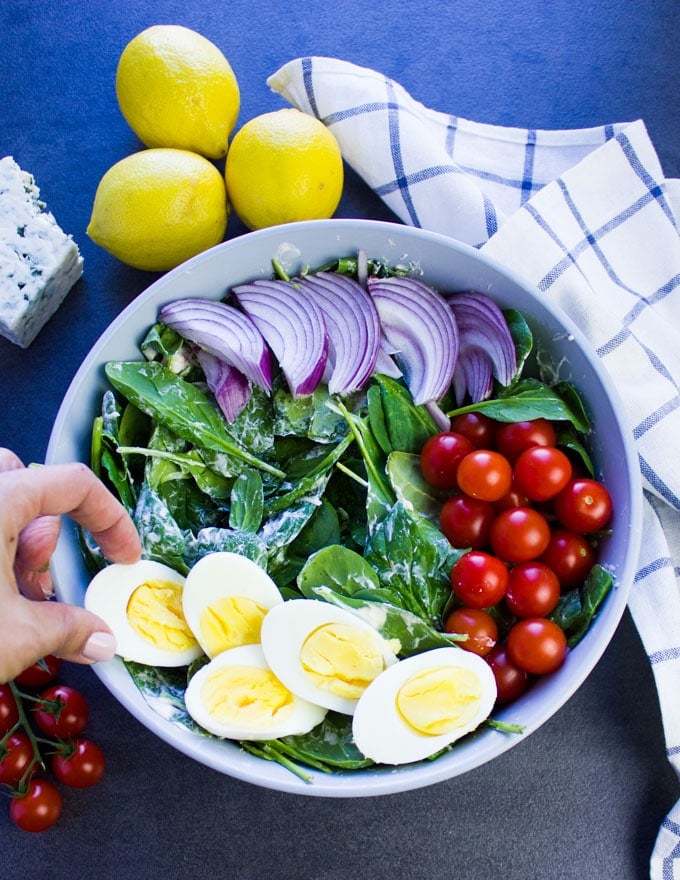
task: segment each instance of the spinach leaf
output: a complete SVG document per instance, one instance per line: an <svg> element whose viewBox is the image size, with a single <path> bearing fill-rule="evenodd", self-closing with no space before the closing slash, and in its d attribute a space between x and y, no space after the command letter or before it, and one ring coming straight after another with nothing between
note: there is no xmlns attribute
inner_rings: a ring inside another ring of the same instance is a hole
<svg viewBox="0 0 680 880"><path fill-rule="evenodd" d="M375 383L369 393L369 423L374 436L386 455L394 450L414 453L418 453L428 438L438 431L438 427L425 407L415 405L409 392L401 383L385 375L377 374L373 378Z"/></svg>
<svg viewBox="0 0 680 880"><path fill-rule="evenodd" d="M439 528L440 511L446 496L435 489L424 479L420 466L420 460L418 455L405 452L395 451L389 454L387 461L387 473L396 496L407 511L420 515Z"/></svg>
<svg viewBox="0 0 680 880"><path fill-rule="evenodd" d="M213 552L230 552L245 556L253 561L266 571L268 562L268 551L266 546L260 538L252 532L241 529L213 527L201 528L196 535L191 534L187 536L184 552L184 562L189 569L203 556Z"/></svg>
<svg viewBox="0 0 680 880"><path fill-rule="evenodd" d="M365 558L378 574L381 586L399 598L398 604L418 615L435 627L441 624L442 611L450 595L449 571L459 552L453 550L449 542L436 526L422 517L411 514L399 500L393 506L384 520L370 533Z"/></svg>
<svg viewBox="0 0 680 880"><path fill-rule="evenodd" d="M138 501L133 515L133 519L141 540L143 557L160 561L181 573L186 574L188 569L183 557L186 540L186 535L176 522L167 505L154 490L145 484L140 491Z"/></svg>
<svg viewBox="0 0 680 880"><path fill-rule="evenodd" d="M262 522L264 504L262 479L259 472L253 469L247 469L237 477L231 490L229 524L232 528L253 532L257 532Z"/></svg>
<svg viewBox="0 0 680 880"><path fill-rule="evenodd" d="M128 459L118 451L121 416L119 405L112 391L106 391L102 397L101 415L94 420L93 424L90 456L92 468L96 475L105 481L114 489L124 506L131 512L136 505L136 491L133 477L129 467Z"/></svg>
<svg viewBox="0 0 680 880"><path fill-rule="evenodd" d="M583 585L562 595L555 610L548 616L565 631L569 647L576 645L584 636L601 605L613 586L613 579L611 574L597 563L591 570Z"/></svg>
<svg viewBox="0 0 680 880"><path fill-rule="evenodd" d="M515 347L517 362L517 367L516 376L521 375L523 369L527 359L533 348L533 336L530 328L524 317L519 311L510 308L503 310L503 314L514 343Z"/></svg>
<svg viewBox="0 0 680 880"><path fill-rule="evenodd" d="M297 579L298 586L302 594L309 598L316 597L315 589L324 586L344 595L351 595L359 590L379 589L380 583L377 574L370 564L358 553L340 545L331 545L319 550L308 558Z"/></svg>
<svg viewBox="0 0 680 880"><path fill-rule="evenodd" d="M320 443L337 443L347 435L348 429L345 419L332 404L332 398L326 386L318 386L311 395L295 397L286 389L281 388L274 394L274 420L273 429L276 435L281 436L292 435L298 437L304 437Z"/></svg>
<svg viewBox="0 0 680 880"><path fill-rule="evenodd" d="M528 378L515 383L505 392L501 391L498 397L455 409L446 414L452 417L461 413L472 411L481 411L495 420L509 422L535 419L541 417L554 421L570 421L577 430L586 433L590 427L582 407L574 408L572 400L566 400L553 388L536 379Z"/></svg>
<svg viewBox="0 0 680 880"><path fill-rule="evenodd" d="M184 699L187 681L187 671L185 667L176 668L166 668L152 667L125 660L124 664L134 682L147 704L162 717L173 723L184 727L197 734L208 737L213 736L196 724L186 710Z"/></svg>
<svg viewBox="0 0 680 880"><path fill-rule="evenodd" d="M352 738L351 717L334 712L328 712L323 721L306 734L285 736L273 742L289 757L308 765L323 769L355 770L371 766L373 762L363 756L355 745Z"/></svg>
<svg viewBox="0 0 680 880"><path fill-rule="evenodd" d="M260 459L245 449L227 427L226 423L207 395L198 387L178 377L165 367L155 362L144 363L134 362L111 362L106 365L106 375L114 387L141 410L152 418L195 446L204 447L233 456L249 465L263 470L282 479L285 474L273 465Z"/></svg>

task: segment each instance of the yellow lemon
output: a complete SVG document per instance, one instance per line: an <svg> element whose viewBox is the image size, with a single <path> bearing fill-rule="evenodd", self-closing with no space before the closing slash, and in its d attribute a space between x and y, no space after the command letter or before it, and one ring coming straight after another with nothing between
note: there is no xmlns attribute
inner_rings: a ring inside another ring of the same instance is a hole
<svg viewBox="0 0 680 880"><path fill-rule="evenodd" d="M228 213L225 184L222 175L210 161L192 152L166 148L159 148L140 151L120 160L105 173L97 187L87 234L94 242L124 262L136 268L153 271L165 271L221 241L225 235Z"/></svg>
<svg viewBox="0 0 680 880"><path fill-rule="evenodd" d="M343 163L339 146L333 134L316 118L292 108L265 113L246 122L233 138L226 160L225 174L228 196L232 209L250 230L299 220L330 218L337 208L343 189Z"/></svg>
<svg viewBox="0 0 680 880"><path fill-rule="evenodd" d="M141 32L126 45L119 60L116 75L116 93L121 112L134 132L147 147L170 147L191 150L214 160L226 156L229 137L234 127L240 108L239 87L231 66L219 48L206 38L189 28L173 25L155 25Z"/></svg>

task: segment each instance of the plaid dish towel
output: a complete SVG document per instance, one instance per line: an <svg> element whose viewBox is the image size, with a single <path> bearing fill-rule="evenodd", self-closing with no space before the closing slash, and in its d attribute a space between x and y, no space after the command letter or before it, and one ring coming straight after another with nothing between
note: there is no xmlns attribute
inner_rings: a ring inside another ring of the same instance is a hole
<svg viewBox="0 0 680 880"><path fill-rule="evenodd" d="M345 160L405 223L445 234L477 247L522 275L559 306L583 329L619 389L636 440L644 487L644 530L639 567L628 605L651 664L659 696L668 759L680 776L680 585L674 572L680 571L680 455L669 455L680 433L680 180L666 180L643 122L620 123L582 130L544 131L481 124L424 107L395 82L377 72L336 59L315 57L292 60L269 78L268 85L296 108L320 118L336 136ZM650 865L652 880L680 880L680 800L660 828Z"/></svg>

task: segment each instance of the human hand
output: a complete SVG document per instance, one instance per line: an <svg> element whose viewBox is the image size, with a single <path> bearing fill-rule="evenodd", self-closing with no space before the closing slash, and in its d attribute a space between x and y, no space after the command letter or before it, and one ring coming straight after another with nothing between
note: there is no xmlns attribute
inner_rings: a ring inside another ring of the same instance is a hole
<svg viewBox="0 0 680 880"><path fill-rule="evenodd" d="M91 533L107 557L113 562L132 563L139 558L141 550L138 534L126 510L84 464L75 463L25 468L19 458L8 449L0 448L0 618L3 624L0 640L0 682L8 681L42 657L52 654L71 661L86 663L112 658L116 646L114 636L104 621L82 608L59 602L43 601L53 595L48 565L58 539L61 514L67 514Z"/></svg>

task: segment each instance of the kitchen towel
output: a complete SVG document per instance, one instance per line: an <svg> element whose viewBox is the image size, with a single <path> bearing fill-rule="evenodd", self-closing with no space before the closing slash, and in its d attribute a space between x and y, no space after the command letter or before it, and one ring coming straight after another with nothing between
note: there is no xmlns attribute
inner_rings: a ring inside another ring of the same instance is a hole
<svg viewBox="0 0 680 880"><path fill-rule="evenodd" d="M680 180L666 179L643 120L576 130L539 130L482 124L423 106L398 83L376 71L333 58L309 57L291 60L268 79L269 86L293 106L320 119L336 136L345 160L404 223L442 233L475 246L523 276L563 310L582 328L619 390L636 443L644 488L644 531L639 566L628 605L652 668L660 703L668 760L680 776L680 585L674 572L680 571L680 456L670 454L680 435ZM650 864L650 880L680 880L680 800L660 827Z"/></svg>

